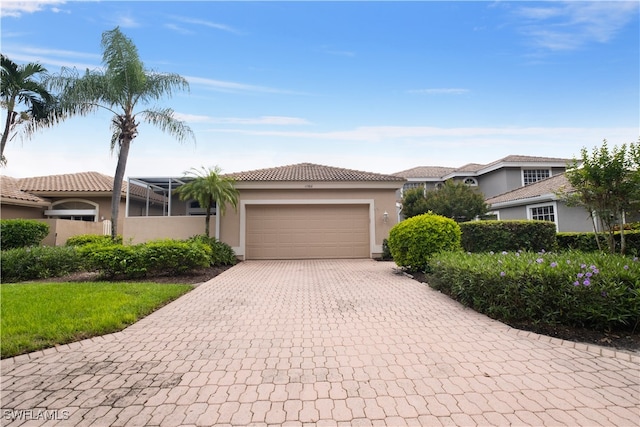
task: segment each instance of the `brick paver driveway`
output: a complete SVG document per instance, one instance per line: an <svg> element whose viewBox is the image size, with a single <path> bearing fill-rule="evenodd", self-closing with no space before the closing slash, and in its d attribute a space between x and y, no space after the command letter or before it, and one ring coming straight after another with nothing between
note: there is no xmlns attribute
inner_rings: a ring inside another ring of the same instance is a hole
<svg viewBox="0 0 640 427"><path fill-rule="evenodd" d="M425 286L394 272L393 265L369 260L347 261L316 261L244 262L122 332L2 362L2 421L4 425L39 424L46 418L60 425L346 425L584 425L639 426L639 355L553 340L532 334L518 332L463 307Z"/></svg>

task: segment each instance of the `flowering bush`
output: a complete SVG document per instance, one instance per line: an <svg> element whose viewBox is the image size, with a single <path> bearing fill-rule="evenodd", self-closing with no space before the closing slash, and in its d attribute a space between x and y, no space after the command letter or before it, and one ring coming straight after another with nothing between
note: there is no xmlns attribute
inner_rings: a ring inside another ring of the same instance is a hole
<svg viewBox="0 0 640 427"><path fill-rule="evenodd" d="M601 330L607 330L634 327L640 322L640 261L636 258L599 253L574 252L557 253L533 252L509 252L480 254L458 253L441 253L431 259L430 284L476 310L503 321L527 321L588 327Z"/></svg>

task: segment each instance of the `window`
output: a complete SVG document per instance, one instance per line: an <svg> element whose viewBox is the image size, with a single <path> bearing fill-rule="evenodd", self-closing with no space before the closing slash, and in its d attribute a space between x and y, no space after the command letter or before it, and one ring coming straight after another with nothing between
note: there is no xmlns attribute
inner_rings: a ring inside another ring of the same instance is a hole
<svg viewBox="0 0 640 427"><path fill-rule="evenodd" d="M463 182L464 182L465 185L470 186L478 186L477 180L475 178L469 177L467 178L465 178Z"/></svg>
<svg viewBox="0 0 640 427"><path fill-rule="evenodd" d="M52 203L51 209L45 210L44 214L51 218L81 221L97 222L99 210L98 204L89 200L77 199L64 199Z"/></svg>
<svg viewBox="0 0 640 427"><path fill-rule="evenodd" d="M404 184L403 189L404 191L415 188L421 187L425 186L423 182L408 182Z"/></svg>
<svg viewBox="0 0 640 427"><path fill-rule="evenodd" d="M198 216L205 215L206 213L204 209L200 207L200 206L199 202L195 200L191 200L191 201L187 203L187 215L194 216ZM212 215L216 215L216 206L215 202L214 202L210 209L210 214Z"/></svg>
<svg viewBox="0 0 640 427"><path fill-rule="evenodd" d="M550 170L546 169L522 169L523 179L523 185L529 185L534 183L543 179L549 178L551 175Z"/></svg>
<svg viewBox="0 0 640 427"><path fill-rule="evenodd" d="M531 207L531 219L534 220L548 221L555 222L555 214L553 205L549 205L545 206Z"/></svg>

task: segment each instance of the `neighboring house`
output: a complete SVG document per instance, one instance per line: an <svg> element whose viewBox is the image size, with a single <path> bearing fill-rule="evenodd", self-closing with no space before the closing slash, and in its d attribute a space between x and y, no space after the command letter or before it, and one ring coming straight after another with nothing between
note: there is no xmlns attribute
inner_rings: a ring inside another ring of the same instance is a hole
<svg viewBox="0 0 640 427"><path fill-rule="evenodd" d="M382 254L382 244L392 226L397 222L395 194L406 181L401 177L305 163L229 174L235 180L239 195L238 211L228 206L224 215L216 215L214 231L216 237L232 246L237 256L242 259L364 258L376 258ZM202 211L190 203L180 202L174 194L165 218L128 217L125 221L124 235L135 241L144 241L158 227L165 228L189 218L176 215L190 215L202 220ZM155 191L169 193L187 179L179 178L131 178L138 185L147 185Z"/></svg>
<svg viewBox="0 0 640 427"><path fill-rule="evenodd" d="M422 166L395 173L393 175L406 178L408 182L404 185L403 190L423 186L427 190L436 188L449 179L461 181L470 186L477 187L483 194L485 198L490 198L514 189L525 186L564 172L572 159L511 155L485 165L472 163L463 166L459 168L451 168L435 166Z"/></svg>
<svg viewBox="0 0 640 427"><path fill-rule="evenodd" d="M64 244L70 235L89 233L109 234L110 224L111 210L111 198L113 186L113 178L96 172L84 172L80 173L23 178L1 177L0 219L22 218L43 220L49 224L51 229L50 235L45 241L46 245ZM130 191L129 212L134 215L162 215L164 200L161 196L152 193L147 204L147 188L133 185L129 188L124 182L121 200L120 213L120 222L125 216L127 191Z"/></svg>
<svg viewBox="0 0 640 427"><path fill-rule="evenodd" d="M583 207L569 207L562 199L561 193L571 193L575 191L563 173L505 193L485 200L491 207L492 211L499 220L518 220L522 219L551 221L555 223L558 232L588 232L593 231L593 222L587 210Z"/></svg>

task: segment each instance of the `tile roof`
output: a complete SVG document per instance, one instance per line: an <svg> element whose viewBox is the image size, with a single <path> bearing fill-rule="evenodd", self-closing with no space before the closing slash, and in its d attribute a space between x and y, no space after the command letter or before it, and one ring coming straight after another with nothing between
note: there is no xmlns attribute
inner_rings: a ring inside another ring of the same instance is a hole
<svg viewBox="0 0 640 427"><path fill-rule="evenodd" d="M31 202L39 204L48 204L48 201L35 195L23 191L19 188L18 181L16 178L5 176L0 176L0 194L2 198L10 199L18 201L22 201Z"/></svg>
<svg viewBox="0 0 640 427"><path fill-rule="evenodd" d="M45 197L55 194L62 193L111 193L113 189L113 178L109 176L96 172L81 172L79 173L67 174L22 178L17 179L9 178L15 181L16 188L25 193L29 193L34 197L40 196ZM146 198L146 188L132 183L131 188L131 194L142 198ZM163 197L152 192L150 195L152 200L162 201ZM122 189L122 196L126 195L128 182L124 181Z"/></svg>
<svg viewBox="0 0 640 427"><path fill-rule="evenodd" d="M406 178L442 178L453 173L478 173L486 169L490 169L494 166L506 163L522 163L559 164L557 163L566 164L570 163L572 159L518 155L510 155L495 161L488 164L470 163L457 168L434 166L421 166L392 174Z"/></svg>
<svg viewBox="0 0 640 427"><path fill-rule="evenodd" d="M498 203L513 202L513 201L522 200L554 193L559 191L568 192L574 191L565 174L561 173L539 181L533 184L521 187L516 189L493 197L486 200L486 203L490 205Z"/></svg>
<svg viewBox="0 0 640 427"><path fill-rule="evenodd" d="M435 166L421 166L392 174L395 176L406 178L440 178L454 171L455 168Z"/></svg>
<svg viewBox="0 0 640 427"><path fill-rule="evenodd" d="M231 177L238 181L329 181L333 182L338 181L344 182L365 181L404 181L403 177L366 172L355 170L326 166L309 163L302 163L292 165L226 174L225 176Z"/></svg>

